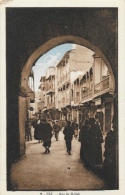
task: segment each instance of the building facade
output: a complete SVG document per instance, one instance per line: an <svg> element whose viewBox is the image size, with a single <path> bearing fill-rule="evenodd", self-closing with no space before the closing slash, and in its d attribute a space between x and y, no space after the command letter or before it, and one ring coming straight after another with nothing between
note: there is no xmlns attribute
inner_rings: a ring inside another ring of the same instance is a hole
<svg viewBox="0 0 125 195"><path fill-rule="evenodd" d="M73 82L76 77L82 75L85 71L87 68L92 66L93 59L92 56L93 52L87 48L76 45L76 48L65 53L65 54L62 59L58 64L56 68L57 68L57 83L58 95L57 108L60 112L61 110L61 119L69 120L73 120L74 118L72 110L72 103L74 96L73 92L72 85Z"/></svg>
<svg viewBox="0 0 125 195"><path fill-rule="evenodd" d="M113 100L114 88L112 78L110 74L106 65L101 58L88 49L80 46L76 44L76 48L65 53L65 54L58 64L54 67L50 67L47 69L46 76L41 78L41 83L40 87L41 91L41 104L43 104L41 112L47 119L54 120L77 120L80 129L86 118L96 118L100 126L103 133L107 133L112 127L112 123L114 114L114 109Z"/></svg>
<svg viewBox="0 0 125 195"><path fill-rule="evenodd" d="M41 83L39 87L41 90L41 92L40 97L42 106L41 113L41 117L42 119L46 118L51 120L60 119L59 114L58 109L57 111L55 104L56 106L56 100L57 96L56 89L56 81L57 81L55 77L56 73L56 68L54 67L49 67L46 72L46 76L43 77L42 76L40 81Z"/></svg>
<svg viewBox="0 0 125 195"><path fill-rule="evenodd" d="M85 119L88 118L92 118L94 117L99 122L101 129L104 134L111 130L114 113L113 97L114 93L114 88L111 75L110 75L107 67L99 56L93 55L94 61L92 65L88 71L80 77L77 77L73 83L73 92L74 94L72 104L72 109L75 114L75 117L77 117L77 123L78 121L80 128L82 124L83 125Z"/></svg>

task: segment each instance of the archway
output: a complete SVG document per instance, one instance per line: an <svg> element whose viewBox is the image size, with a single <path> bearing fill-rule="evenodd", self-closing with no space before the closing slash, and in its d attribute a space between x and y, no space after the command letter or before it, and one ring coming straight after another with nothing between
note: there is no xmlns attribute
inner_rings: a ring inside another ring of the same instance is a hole
<svg viewBox="0 0 125 195"><path fill-rule="evenodd" d="M32 91L29 87L28 85L28 81L30 74L31 69L34 64L40 56L41 56L47 52L51 49L59 45L66 43L74 43L78 45L84 46L93 51L103 60L107 67L112 78L114 88L117 92L117 89L115 89L115 81L114 74L112 68L112 64L111 66L107 59L101 51L101 50L94 45L88 41L82 38L73 36L62 36L50 40L42 45L36 50L34 51L27 61L23 69L21 76L21 89L22 89L31 96L31 99L34 96ZM25 140L24 136L25 132L25 122L26 104L26 98L22 97L19 97L19 121L20 127L19 125L20 139L20 154L24 154L25 152ZM114 109L116 109L116 101L114 104ZM113 123L115 123L114 120ZM113 146L116 147L116 145ZM114 112L115 114L115 111ZM117 127L117 124L116 125Z"/></svg>
<svg viewBox="0 0 125 195"><path fill-rule="evenodd" d="M48 41L35 50L28 59L22 71L21 76L21 85L20 89L22 92L23 93L27 94L32 98L36 97L35 96L34 92L29 88L28 83L28 82L32 67L35 63L39 57L40 57L46 53L53 48L59 45L67 43L72 43L83 46L91 50L97 54L103 60L107 67L111 76L112 76L112 80L114 88L114 91L118 89L115 88L115 81L114 74L112 69L113 65L110 64L106 57L99 48L94 45L90 42L80 37L70 35L68 36L62 36L54 38ZM26 154L25 153L25 136L24 138L25 130L25 124L26 102L26 98L24 97L19 96L19 123L20 141L20 155Z"/></svg>

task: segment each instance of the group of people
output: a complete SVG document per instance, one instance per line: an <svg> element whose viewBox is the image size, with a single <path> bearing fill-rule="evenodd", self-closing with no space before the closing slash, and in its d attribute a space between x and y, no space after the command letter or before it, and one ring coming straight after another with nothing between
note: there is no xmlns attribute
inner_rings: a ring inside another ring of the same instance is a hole
<svg viewBox="0 0 125 195"><path fill-rule="evenodd" d="M82 161L86 164L93 165L98 165L102 164L102 149L101 145L103 142L103 136L99 125L96 121L95 118L89 118L91 119L86 119L84 125L81 127L79 135L79 141L81 142L80 157Z"/></svg>
<svg viewBox="0 0 125 195"><path fill-rule="evenodd" d="M42 120L35 121L35 120L33 121L34 133L34 137L37 141L38 139L38 143L43 142L43 146L45 147L45 152L46 154L50 153L51 141L52 136L55 135L56 142L57 140L58 142L59 132L61 130L61 126L57 120L55 121L48 122L46 119L40 119Z"/></svg>
<svg viewBox="0 0 125 195"><path fill-rule="evenodd" d="M80 133L78 130L78 125L76 121L76 120L69 122L71 121L67 121L67 124L65 128L64 129L63 134L65 135L64 137L66 144L67 152L70 156L71 152L71 144L73 137L73 135L76 140L78 136L79 138L78 140L81 142L80 155L81 160L85 161L83 162L90 165L98 165L102 164L102 148L101 144L103 143L103 136L99 125L95 118L89 118L91 119L86 119L84 124L83 125L80 130ZM79 132L79 136L78 134Z"/></svg>
<svg viewBox="0 0 125 195"><path fill-rule="evenodd" d="M53 136L57 142L59 139L59 133L61 130L64 135L64 138L66 147L66 151L68 155L71 155L72 146L72 142L73 138L78 140L81 144L80 153L80 157L82 161L83 161L85 165L91 165L89 166L94 167L97 165L102 165L104 171L106 176L107 181L112 180L112 182L114 177L114 183L115 181L115 175L116 169L115 171L116 148L114 147L115 143L115 132L112 130L109 131L105 139L105 147L104 158L104 162L102 162L102 150L103 136L99 123L94 119L96 118L87 118L84 123L82 127L81 125L80 131L77 123L76 120L72 121L53 121L41 120L37 120L27 121L25 125L26 129L26 135L28 140L32 140L31 130L31 126L34 127L34 138L40 143L41 141L45 149L45 154L49 154L50 152L51 142Z"/></svg>
<svg viewBox="0 0 125 195"><path fill-rule="evenodd" d="M74 135L75 140L78 136L78 125L76 122L76 120L69 122L71 121L67 121L60 123L57 119L56 121L52 121L50 122L45 119L43 120L38 120L26 121L25 126L25 133L27 141L32 140L31 129L31 125L34 129L34 139L38 140L38 143L43 142L43 146L45 147L45 152L46 154L50 153L51 141L52 136L54 135L56 140L57 141L58 141L59 135L59 133L62 129L63 131L64 137L66 145L67 152L70 156L71 154L71 142Z"/></svg>
<svg viewBox="0 0 125 195"><path fill-rule="evenodd" d="M43 142L43 146L45 147L45 151L46 155L48 153L50 153L51 141L52 135L53 135L52 131L52 127L51 126L47 121L46 119L42 120L38 120L38 121L35 127L34 136L35 139L40 141Z"/></svg>
<svg viewBox="0 0 125 195"><path fill-rule="evenodd" d="M108 181L112 180L115 184L116 164L115 165L116 154L116 148L114 147L116 138L115 136L115 132L112 130L109 131L105 139L105 147L104 158L104 162L102 162L102 150L103 136L99 123L94 119L96 118L89 118L84 121L83 127L82 125L79 132L79 127L76 121L77 120L71 121L55 121L39 120L35 120L27 122L26 123L26 135L28 140L32 140L31 131L31 126L35 127L34 128L34 138L40 143L41 141L45 149L45 154L49 154L50 153L51 141L53 136L54 136L56 141L60 140L59 139L59 133L61 130L64 135L65 144L66 148L67 155L71 155L72 146L72 142L73 138L77 139L78 136L78 140L81 144L80 153L80 157L84 164L95 168L95 166L100 165L105 173L106 180Z"/></svg>
<svg viewBox="0 0 125 195"><path fill-rule="evenodd" d="M45 152L46 154L50 153L51 141L52 136L54 135L56 140L57 141L58 141L59 133L63 125L63 130L64 138L66 145L66 149L68 154L71 155L71 143L73 138L73 136L76 140L78 136L81 143L80 156L80 157L84 162L93 165L98 165L102 163L102 151L101 144L103 141L103 137L99 126L94 118L89 118L91 119L86 119L84 124L81 128L79 133L78 129L78 125L76 119L73 121L66 121L64 125L60 124L59 121L52 121L52 123L48 122L46 119L42 120L37 120L39 121L33 120L32 122L26 123L26 135L28 136L28 140L31 139L32 141L31 130L31 124L34 128L34 138L40 142L43 142L43 146L45 147Z"/></svg>

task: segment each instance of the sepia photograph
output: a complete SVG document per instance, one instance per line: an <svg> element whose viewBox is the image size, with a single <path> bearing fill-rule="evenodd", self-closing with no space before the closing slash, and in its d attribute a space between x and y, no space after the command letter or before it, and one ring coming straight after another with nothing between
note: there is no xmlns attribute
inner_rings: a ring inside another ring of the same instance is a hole
<svg viewBox="0 0 125 195"><path fill-rule="evenodd" d="M119 85L118 74L119 70L118 59L118 43L119 45L118 33L119 19L118 21L119 10L117 6L87 7L78 6L72 7L46 6L34 7L8 6L5 9L5 28L6 50L5 54L6 70L6 144L6 163L6 192L40 191L39 195L79 195L88 191L96 191L101 193L110 190L109 192L120 189L119 170Z"/></svg>

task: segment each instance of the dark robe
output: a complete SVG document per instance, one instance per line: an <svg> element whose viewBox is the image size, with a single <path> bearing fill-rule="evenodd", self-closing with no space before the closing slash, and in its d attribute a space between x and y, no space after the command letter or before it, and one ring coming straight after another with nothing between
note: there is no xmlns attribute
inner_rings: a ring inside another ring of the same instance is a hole
<svg viewBox="0 0 125 195"><path fill-rule="evenodd" d="M72 140L74 132L71 126L69 125L67 126L66 126L63 132L64 136L65 134L64 139L67 140Z"/></svg>
<svg viewBox="0 0 125 195"><path fill-rule="evenodd" d="M47 122L42 123L44 124L43 138L43 146L46 147L48 146L49 148L51 145L52 131L52 129L51 125Z"/></svg>
<svg viewBox="0 0 125 195"><path fill-rule="evenodd" d="M117 181L116 176L118 173L118 168L116 162L117 162L116 157L116 135L114 131L110 130L107 134L105 141L105 148L104 157L105 157L103 165L103 169L106 182L110 188L111 189L116 189Z"/></svg>
<svg viewBox="0 0 125 195"><path fill-rule="evenodd" d="M37 140L42 140L43 138L43 127L44 129L43 123L40 123L36 125L34 133L34 138Z"/></svg>
<svg viewBox="0 0 125 195"><path fill-rule="evenodd" d="M37 120L33 120L32 123L33 128L35 128L37 125Z"/></svg>
<svg viewBox="0 0 125 195"><path fill-rule="evenodd" d="M100 129L98 125L96 124L92 124L90 128L89 129L89 153L88 151L89 155L89 160L88 160L90 165L98 165L102 164L102 147L101 145L103 141L103 137Z"/></svg>
<svg viewBox="0 0 125 195"><path fill-rule="evenodd" d="M63 133L65 136L64 137L66 144L67 152L70 152L71 150L71 143L73 136L74 132L71 126L69 125L67 125L64 130Z"/></svg>
<svg viewBox="0 0 125 195"><path fill-rule="evenodd" d="M116 149L115 144L116 146L116 142L115 131L114 133L111 129L107 134L105 141L105 150L104 155L105 159L103 165L103 167L108 174L110 173L110 175L113 175L115 171L116 163Z"/></svg>
<svg viewBox="0 0 125 195"><path fill-rule="evenodd" d="M89 125L86 125L86 124L81 128L80 132L80 136L81 138L80 139L81 143L80 156L81 160L82 160L87 163L88 162L89 148L89 141L88 143L89 137L88 139L89 134L88 133Z"/></svg>

